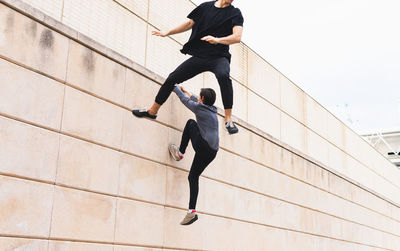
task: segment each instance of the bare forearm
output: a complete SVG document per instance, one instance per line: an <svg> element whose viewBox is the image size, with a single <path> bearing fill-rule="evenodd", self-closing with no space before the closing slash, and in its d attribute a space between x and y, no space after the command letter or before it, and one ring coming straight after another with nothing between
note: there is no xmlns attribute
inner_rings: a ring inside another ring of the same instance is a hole
<svg viewBox="0 0 400 251"><path fill-rule="evenodd" d="M215 39L218 41L216 42L220 44L229 45L239 43L241 42L241 36L234 34L224 37L222 37Z"/></svg>
<svg viewBox="0 0 400 251"><path fill-rule="evenodd" d="M193 25L194 24L192 20L188 20L190 21L185 22L182 24L174 28L169 31L168 31L167 35L172 35L184 32L191 29Z"/></svg>
<svg viewBox="0 0 400 251"><path fill-rule="evenodd" d="M228 36L219 38L212 36L209 35L201 38L201 40L206 41L212 44L220 44L229 45L241 42L241 38L243 29L241 26L234 26L232 34Z"/></svg>

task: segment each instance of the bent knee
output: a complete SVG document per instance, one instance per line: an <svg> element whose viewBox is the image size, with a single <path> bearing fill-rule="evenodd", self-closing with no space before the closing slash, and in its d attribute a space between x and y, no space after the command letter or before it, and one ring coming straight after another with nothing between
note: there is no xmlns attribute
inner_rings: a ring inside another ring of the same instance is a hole
<svg viewBox="0 0 400 251"><path fill-rule="evenodd" d="M195 120L191 119L189 119L186 124L186 125L197 124L197 122Z"/></svg>

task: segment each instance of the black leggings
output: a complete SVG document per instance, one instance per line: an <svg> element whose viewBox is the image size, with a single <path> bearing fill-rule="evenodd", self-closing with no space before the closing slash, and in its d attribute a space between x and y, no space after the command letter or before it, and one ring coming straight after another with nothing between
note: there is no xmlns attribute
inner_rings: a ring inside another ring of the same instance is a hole
<svg viewBox="0 0 400 251"><path fill-rule="evenodd" d="M188 177L190 189L189 209L195 209L197 201L199 186L199 178L201 174L204 170L212 161L216 157L217 151L210 148L207 142L201 137L197 122L192 119L188 120L184 129L179 150L184 154L190 140L195 151L195 155L192 164Z"/></svg>
<svg viewBox="0 0 400 251"><path fill-rule="evenodd" d="M154 101L160 105L161 105L167 100L174 87L175 84L179 84L203 72L210 71L214 73L217 79L220 86L222 97L223 104L225 109L232 109L233 103L233 93L232 82L229 76L230 72L230 64L228 59L224 57L216 58L201 58L193 56L187 60L177 67L175 71L170 74L160 89Z"/></svg>

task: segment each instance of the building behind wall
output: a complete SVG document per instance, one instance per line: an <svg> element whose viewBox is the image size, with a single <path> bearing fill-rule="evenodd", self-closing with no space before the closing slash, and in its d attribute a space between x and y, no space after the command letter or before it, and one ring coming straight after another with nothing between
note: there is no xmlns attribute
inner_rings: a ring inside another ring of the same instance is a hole
<svg viewBox="0 0 400 251"><path fill-rule="evenodd" d="M400 167L400 128L392 128L394 129L379 130L372 132L365 132L360 135L365 139L381 153L391 161L397 166Z"/></svg>

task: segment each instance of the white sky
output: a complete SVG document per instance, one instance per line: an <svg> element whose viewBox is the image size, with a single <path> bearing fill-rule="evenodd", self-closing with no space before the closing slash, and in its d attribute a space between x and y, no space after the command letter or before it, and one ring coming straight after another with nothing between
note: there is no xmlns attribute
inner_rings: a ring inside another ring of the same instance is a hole
<svg viewBox="0 0 400 251"><path fill-rule="evenodd" d="M245 19L243 41L296 84L356 131L400 127L400 0L268 0L256 1L234 0L233 6L240 8ZM205 0L193 0L197 5Z"/></svg>

